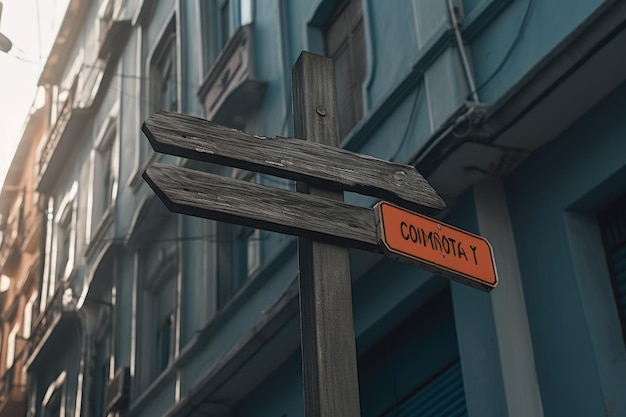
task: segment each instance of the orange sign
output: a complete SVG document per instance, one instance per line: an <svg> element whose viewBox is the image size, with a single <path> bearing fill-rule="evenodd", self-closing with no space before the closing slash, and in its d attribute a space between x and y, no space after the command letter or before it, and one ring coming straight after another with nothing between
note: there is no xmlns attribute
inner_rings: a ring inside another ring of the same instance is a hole
<svg viewBox="0 0 626 417"><path fill-rule="evenodd" d="M402 208L386 202L379 202L374 209L377 217L379 242L385 254L394 258L417 265L438 274L484 291L490 291L497 285L498 279L491 245L484 238L417 213Z"/></svg>

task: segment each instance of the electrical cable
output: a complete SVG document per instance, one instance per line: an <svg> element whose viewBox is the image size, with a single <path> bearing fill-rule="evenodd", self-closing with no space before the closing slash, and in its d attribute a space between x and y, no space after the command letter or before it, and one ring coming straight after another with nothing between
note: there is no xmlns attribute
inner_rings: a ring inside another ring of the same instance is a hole
<svg viewBox="0 0 626 417"><path fill-rule="evenodd" d="M409 136L409 132L412 125L413 125L413 121L415 116L417 107L421 93L422 89L417 86L415 96L414 98L407 123L399 145L395 153L390 159L392 162L396 162L397 158L402 150Z"/></svg>
<svg viewBox="0 0 626 417"><path fill-rule="evenodd" d="M479 91L495 78L504 67L511 57L522 37L526 28L529 18L531 10L534 4L534 0L528 0L527 6L523 17L517 32L508 50L498 65L490 75L479 85L473 91L468 94L468 98Z"/></svg>
<svg viewBox="0 0 626 417"><path fill-rule="evenodd" d="M16 54L12 52L10 52L6 54L11 57L29 64L34 65L38 65L41 63L40 62L28 59L29 58L20 57L22 56Z"/></svg>

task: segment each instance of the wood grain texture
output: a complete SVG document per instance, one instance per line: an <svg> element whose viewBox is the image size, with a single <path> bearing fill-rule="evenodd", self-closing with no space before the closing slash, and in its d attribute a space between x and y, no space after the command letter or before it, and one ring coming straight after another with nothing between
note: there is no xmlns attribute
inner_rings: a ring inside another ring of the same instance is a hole
<svg viewBox="0 0 626 417"><path fill-rule="evenodd" d="M298 248L300 279L301 341L304 387L305 417L360 417L360 407L353 316L350 267L347 248L299 237ZM324 150L319 156L322 160L337 150L328 147L339 145L339 137L333 63L331 59L302 52L292 71L292 93L295 135L315 144L311 149L322 146ZM298 183L297 190L306 191L317 198L332 199L343 201L343 192L334 192ZM350 163L340 159L327 166L330 171L335 164L348 171L356 168ZM291 141L303 144L308 143L303 141Z"/></svg>
<svg viewBox="0 0 626 417"><path fill-rule="evenodd" d="M142 128L155 151L207 162L230 166L286 178L329 189L350 191L384 199L418 211L426 211L431 214L445 208L444 201L413 166L395 163L352 152L325 144L277 137L273 138L252 135L216 124L206 120L172 112L159 112L147 119ZM329 110L315 107L311 109L313 115L307 117L319 117L318 111L326 112L325 120L333 117ZM294 100L299 99L294 93Z"/></svg>
<svg viewBox="0 0 626 417"><path fill-rule="evenodd" d="M345 203L310 195L283 190L194 170L155 163L142 176L168 208L174 212L222 221L330 242L380 253L376 234L373 209L357 207Z"/></svg>

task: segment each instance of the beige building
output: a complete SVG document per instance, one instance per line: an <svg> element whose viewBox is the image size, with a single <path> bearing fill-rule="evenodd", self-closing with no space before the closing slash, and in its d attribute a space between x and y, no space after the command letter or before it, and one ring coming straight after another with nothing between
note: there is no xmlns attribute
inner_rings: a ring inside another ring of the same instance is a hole
<svg viewBox="0 0 626 417"><path fill-rule="evenodd" d="M42 220L39 197L34 188L36 148L45 131L47 123L44 109L33 109L25 125L20 143L12 162L0 194L0 372L0 417L21 416L24 412L25 396L28 378L24 366L26 346L39 315L38 288L40 261L41 224Z"/></svg>

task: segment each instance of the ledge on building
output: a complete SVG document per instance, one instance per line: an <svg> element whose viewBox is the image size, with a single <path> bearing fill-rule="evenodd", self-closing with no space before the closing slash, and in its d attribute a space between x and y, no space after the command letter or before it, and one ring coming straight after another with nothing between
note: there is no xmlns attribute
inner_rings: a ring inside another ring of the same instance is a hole
<svg viewBox="0 0 626 417"><path fill-rule="evenodd" d="M229 40L207 73L198 93L199 99L204 104L206 118L229 127L241 127L248 116L260 106L267 88L267 82L256 78L254 48L252 30L252 24L240 27Z"/></svg>

